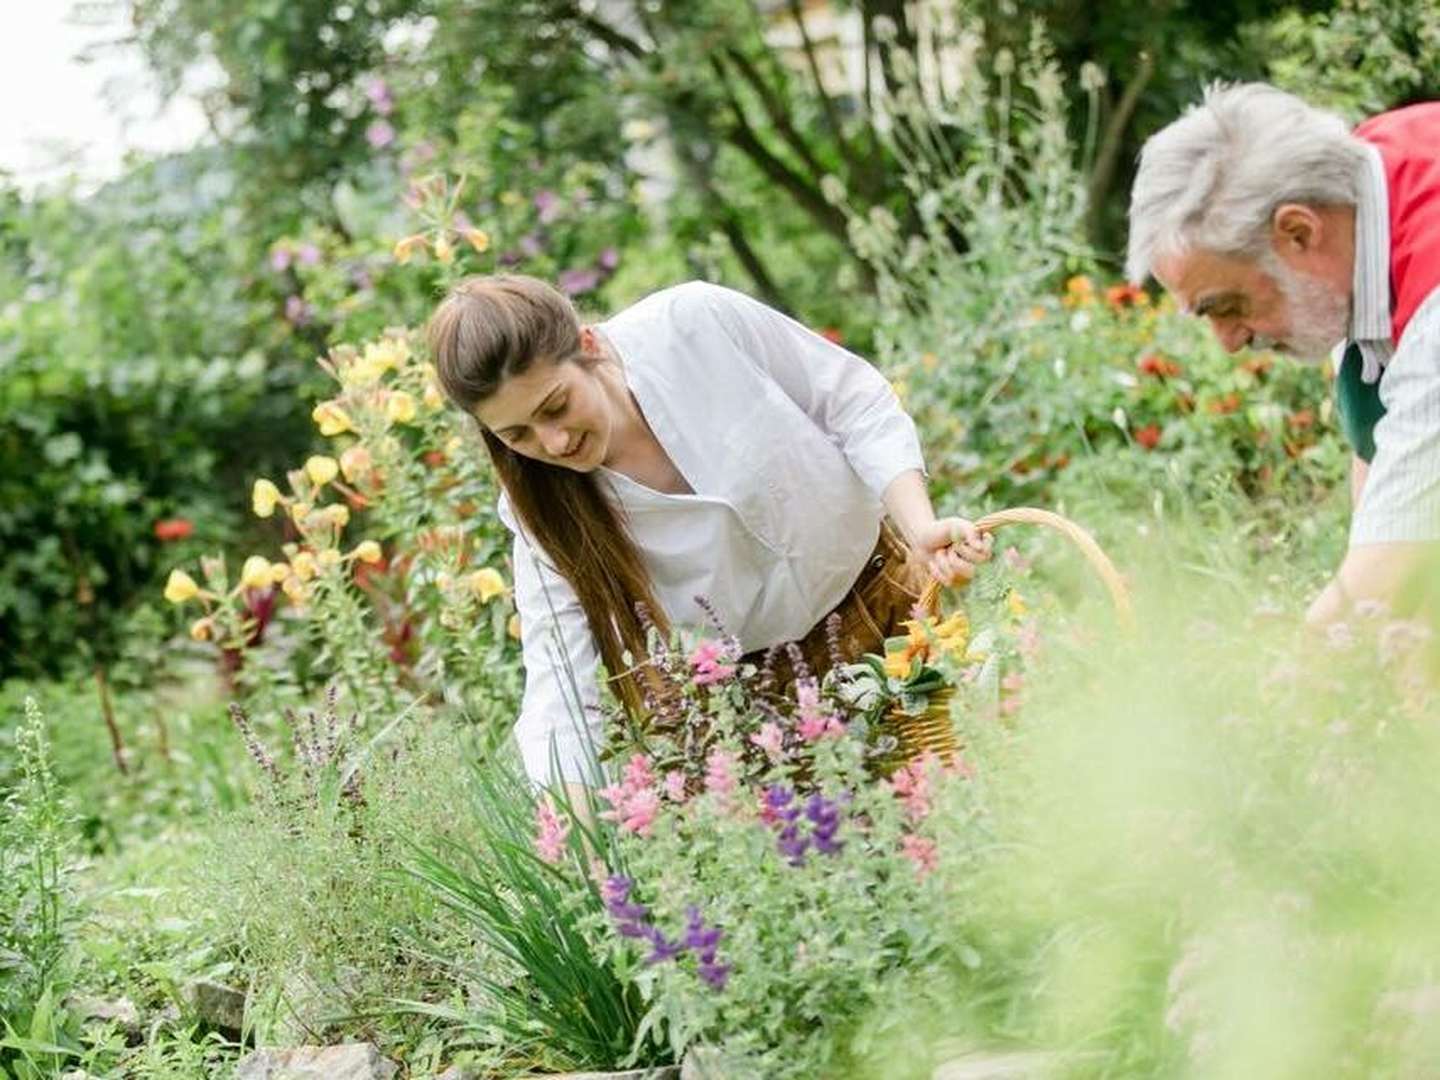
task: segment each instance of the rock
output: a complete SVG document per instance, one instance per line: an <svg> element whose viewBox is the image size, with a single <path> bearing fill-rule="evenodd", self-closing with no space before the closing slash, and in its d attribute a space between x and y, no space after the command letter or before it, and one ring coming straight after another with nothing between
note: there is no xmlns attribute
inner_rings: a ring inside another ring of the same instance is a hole
<svg viewBox="0 0 1440 1080"><path fill-rule="evenodd" d="M679 1080L748 1080L749 1074L715 1048L699 1046L690 1049L686 1054L680 1070Z"/></svg>
<svg viewBox="0 0 1440 1080"><path fill-rule="evenodd" d="M196 979L185 984L181 992L182 999L201 1022L232 1039L239 1039L244 1026L246 996L244 992L216 981L205 979Z"/></svg>
<svg viewBox="0 0 1440 1080"><path fill-rule="evenodd" d="M324 1047L308 1046L286 1049L261 1049L248 1055L237 1064L233 1080L390 1080L398 1070L398 1066L382 1056L372 1043L350 1043Z"/></svg>
<svg viewBox="0 0 1440 1080"><path fill-rule="evenodd" d="M661 1066L621 1071L591 1071L548 1075L543 1080L680 1080L682 1074L680 1068L673 1066Z"/></svg>
<svg viewBox="0 0 1440 1080"><path fill-rule="evenodd" d="M134 1045L143 1038L143 1032L139 1010L133 1002L124 997L109 999L76 995L67 1000L67 1007L86 1024L94 1023L105 1024L114 1022L124 1034L128 1044Z"/></svg>

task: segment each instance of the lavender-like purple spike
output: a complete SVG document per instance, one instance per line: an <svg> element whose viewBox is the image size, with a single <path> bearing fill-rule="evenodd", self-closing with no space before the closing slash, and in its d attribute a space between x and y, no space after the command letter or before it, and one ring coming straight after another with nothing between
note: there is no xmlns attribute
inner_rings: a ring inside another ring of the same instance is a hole
<svg viewBox="0 0 1440 1080"><path fill-rule="evenodd" d="M281 784L281 779L276 763L256 737L245 710L238 703L232 702L229 706L229 711L233 721L239 730L251 756L277 787Z"/></svg>
<svg viewBox="0 0 1440 1080"><path fill-rule="evenodd" d="M825 621L826 645L831 667L838 672L846 662L840 639L842 623L842 618L839 612L830 612Z"/></svg>
<svg viewBox="0 0 1440 1080"><path fill-rule="evenodd" d="M793 677L797 683L810 678L811 674L803 653L798 644L793 642L788 642L785 646L791 665Z"/></svg>
<svg viewBox="0 0 1440 1080"><path fill-rule="evenodd" d="M737 637L729 632L718 611L711 600L702 594L697 594L694 598L695 602L705 613L708 620L720 637L728 660L738 660L742 654L740 642Z"/></svg>

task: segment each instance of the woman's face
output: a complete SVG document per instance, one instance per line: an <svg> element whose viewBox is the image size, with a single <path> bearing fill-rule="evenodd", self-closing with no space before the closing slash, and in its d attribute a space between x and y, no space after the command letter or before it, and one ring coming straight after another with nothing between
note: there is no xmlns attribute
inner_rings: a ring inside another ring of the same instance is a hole
<svg viewBox="0 0 1440 1080"><path fill-rule="evenodd" d="M598 369L599 360L587 351L581 357L562 361L536 360L525 373L506 378L496 392L475 407L474 416L513 451L535 460L581 472L589 472L606 462L616 424L616 408ZM593 344L587 331L586 345Z"/></svg>

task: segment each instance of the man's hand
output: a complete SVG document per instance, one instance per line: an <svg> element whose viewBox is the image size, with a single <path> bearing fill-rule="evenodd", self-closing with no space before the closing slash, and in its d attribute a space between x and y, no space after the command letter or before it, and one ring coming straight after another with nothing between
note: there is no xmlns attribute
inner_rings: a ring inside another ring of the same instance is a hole
<svg viewBox="0 0 1440 1080"><path fill-rule="evenodd" d="M972 522L964 518L953 517L936 520L918 529L911 541L912 556L927 568L932 577L946 585L970 581L977 567L991 557L993 539L988 535L982 535Z"/></svg>

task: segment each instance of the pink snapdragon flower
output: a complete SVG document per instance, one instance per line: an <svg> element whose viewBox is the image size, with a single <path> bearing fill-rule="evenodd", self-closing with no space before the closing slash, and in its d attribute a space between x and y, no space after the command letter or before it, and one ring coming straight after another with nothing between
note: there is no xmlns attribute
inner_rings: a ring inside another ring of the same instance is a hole
<svg viewBox="0 0 1440 1080"><path fill-rule="evenodd" d="M738 778L735 771L739 756L731 752L716 748L710 752L706 762L705 787L707 792L727 797L734 792L738 785Z"/></svg>
<svg viewBox="0 0 1440 1080"><path fill-rule="evenodd" d="M927 754L902 767L893 774L889 781L892 791L904 804L911 821L917 823L927 817L931 810L931 799L933 795L933 783L929 765L934 758L934 754Z"/></svg>
<svg viewBox="0 0 1440 1080"><path fill-rule="evenodd" d="M764 751L769 759L774 762L780 759L783 755L783 732L779 725L773 721L769 721L762 725L759 732L750 736L749 741Z"/></svg>
<svg viewBox="0 0 1440 1080"><path fill-rule="evenodd" d="M818 682L812 678L799 680L796 689L797 701L799 705L797 731L805 742L814 743L825 737L841 737L844 733L844 728L837 716L822 704Z"/></svg>
<svg viewBox="0 0 1440 1080"><path fill-rule="evenodd" d="M599 790L598 794L610 803L612 808L599 814L602 819L616 822L621 829L645 837L649 836L661 804L660 796L655 786L656 780L645 755L637 753L631 757L623 772L621 783L607 786Z"/></svg>
<svg viewBox="0 0 1440 1080"><path fill-rule="evenodd" d="M683 772L679 770L670 770L665 777L664 784L666 796L673 802L683 802L685 798L685 777Z"/></svg>
<svg viewBox="0 0 1440 1080"><path fill-rule="evenodd" d="M567 840L570 829L570 822L558 813L551 798L548 794L536 805L536 828L535 847L538 855L545 862L551 865L559 865L567 848Z"/></svg>
<svg viewBox="0 0 1440 1080"><path fill-rule="evenodd" d="M938 852L935 840L913 834L908 834L903 837L901 847L903 855L915 865L918 876L923 878L935 870L938 864Z"/></svg>
<svg viewBox="0 0 1440 1080"><path fill-rule="evenodd" d="M703 639L697 646L688 658L693 673L693 680L696 686L707 686L727 680L734 676L736 669L733 663L725 663L733 658L723 644L709 639Z"/></svg>

